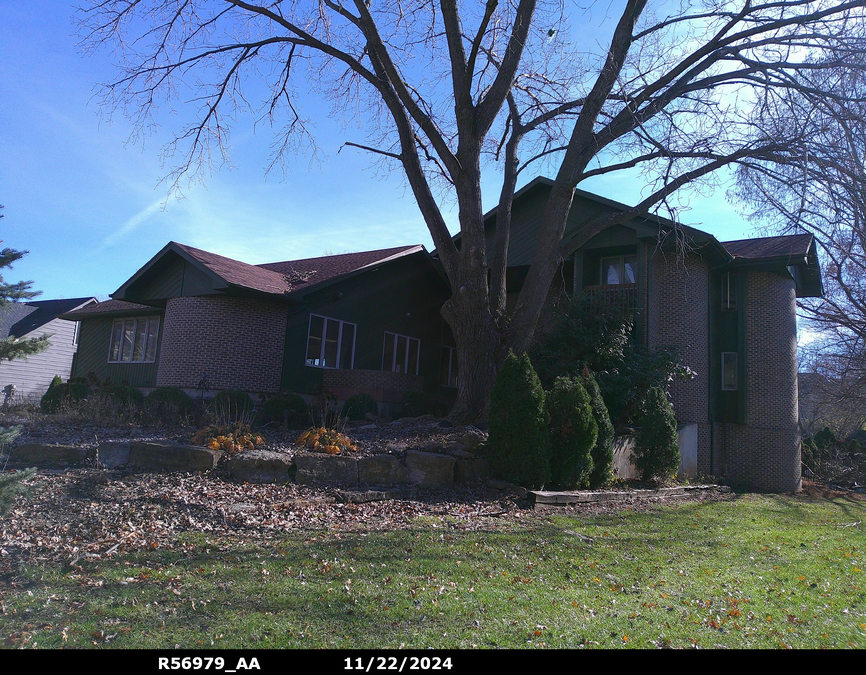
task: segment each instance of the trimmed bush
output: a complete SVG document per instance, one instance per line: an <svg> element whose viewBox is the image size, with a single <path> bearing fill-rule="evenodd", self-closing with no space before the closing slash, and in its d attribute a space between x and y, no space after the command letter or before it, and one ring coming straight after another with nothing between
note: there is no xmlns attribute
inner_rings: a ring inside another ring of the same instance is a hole
<svg viewBox="0 0 866 675"><path fill-rule="evenodd" d="M593 375L585 368L582 378L585 389L590 397L593 414L597 427L598 433L596 442L591 451L593 467L588 479L590 488L594 489L608 484L612 480L614 428L598 384Z"/></svg>
<svg viewBox="0 0 866 675"><path fill-rule="evenodd" d="M591 399L579 378L560 377L555 380L552 390L546 394L546 404L549 417L549 451L551 478L552 483L555 487L570 489L585 486L593 467L593 461L590 453L597 440L598 428L593 415Z"/></svg>
<svg viewBox="0 0 866 675"><path fill-rule="evenodd" d="M149 393L145 399L147 404L157 410L164 409L174 409L179 412L186 413L191 412L193 405L193 399L181 389L177 387L166 386L168 387L158 387Z"/></svg>
<svg viewBox="0 0 866 675"><path fill-rule="evenodd" d="M195 404L192 398L178 387L159 387L150 392L145 399L145 405L148 410L160 423L167 424L181 423L189 420L192 415Z"/></svg>
<svg viewBox="0 0 866 675"><path fill-rule="evenodd" d="M227 389L219 392L211 402L210 407L220 423L227 424L239 421L244 421L251 417L255 406L253 400L246 392L236 389Z"/></svg>
<svg viewBox="0 0 866 675"><path fill-rule="evenodd" d="M282 393L268 399L263 406L257 418L257 424L262 425L272 423L282 424L285 417L290 427L301 428L307 426L308 414L308 405L303 397L295 393Z"/></svg>
<svg viewBox="0 0 866 675"><path fill-rule="evenodd" d="M645 481L663 481L675 476L680 463L676 421L673 408L662 387L652 387L649 392L645 405L645 413L642 421L643 425L637 437L635 448L631 460L641 473L641 479Z"/></svg>
<svg viewBox="0 0 866 675"><path fill-rule="evenodd" d="M91 393L91 389L87 384L80 382L70 382L57 385L52 384L40 400L40 407L44 413L55 413L59 411L63 405L74 403L84 399Z"/></svg>
<svg viewBox="0 0 866 675"><path fill-rule="evenodd" d="M342 409L342 417L348 417L349 420L357 421L365 419L368 412L378 416L378 406L375 400L368 394L361 393L352 396L347 399Z"/></svg>
<svg viewBox="0 0 866 675"><path fill-rule="evenodd" d="M99 393L120 403L125 405L136 406L141 406L144 401L144 397L140 390L134 387L127 385L108 384L97 391Z"/></svg>
<svg viewBox="0 0 866 675"><path fill-rule="evenodd" d="M492 391L489 420L488 458L491 471L496 477L532 489L540 487L549 481L550 473L548 446L547 416L544 405L545 396L539 380L526 353L519 358L510 352L500 371Z"/></svg>

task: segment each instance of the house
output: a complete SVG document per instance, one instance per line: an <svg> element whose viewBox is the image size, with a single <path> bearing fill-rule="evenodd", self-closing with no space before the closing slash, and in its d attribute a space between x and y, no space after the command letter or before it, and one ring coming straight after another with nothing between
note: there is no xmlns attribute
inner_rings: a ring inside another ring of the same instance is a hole
<svg viewBox="0 0 866 675"><path fill-rule="evenodd" d="M53 378L58 375L64 380L70 377L78 342L78 323L60 319L62 314L96 303L96 297L25 302L27 303L11 303L0 310L0 339L28 339L51 335L49 348L37 354L8 361L0 361L0 387L6 401L15 398L39 398L46 392Z"/></svg>
<svg viewBox="0 0 866 675"><path fill-rule="evenodd" d="M448 330L438 310L450 294L446 280L428 252L420 245L258 265L248 264L171 241L113 294L111 300L67 313L66 318L81 321L81 338L74 376L89 376L144 388L175 385L190 392L239 388L252 394L273 394L282 390L311 394L325 389L342 400L355 393L369 393L386 408L402 402L406 391L423 390L438 394L442 345L448 343ZM444 393L457 391L446 382Z"/></svg>
<svg viewBox="0 0 866 675"><path fill-rule="evenodd" d="M671 382L670 392L678 423L697 425L697 471L728 479L751 489L774 492L799 490L801 482L800 439L798 420L796 298L821 296L823 291L814 238L808 234L721 242L708 233L648 214L608 228L571 253L568 246L584 225L627 209L625 205L577 190L563 237L563 252L568 252L555 284L572 293L591 294L628 307L634 313L635 338L650 348L675 346L686 365L696 373L692 380ZM539 177L515 194L508 258L507 285L509 305L516 300L534 253L536 226L553 182ZM491 250L496 209L485 216Z"/></svg>
<svg viewBox="0 0 866 675"><path fill-rule="evenodd" d="M67 313L64 317L82 322L75 376L93 375L139 387L176 386L189 390L236 388L264 395L286 390L309 394L326 389L343 399L359 391L369 393L386 408L402 401L404 393L415 390L453 396L458 378L453 338L438 311L451 292L438 262L419 245L260 265L252 265L172 242L158 253L104 302ZM651 349L673 344L696 377L670 385L677 422L693 426L698 470L764 491L793 491L800 487L800 442L797 407L796 298L823 294L814 238L804 235L720 242L711 234L655 216L641 216L606 229L575 250L568 247L583 226L627 206L577 190L563 239L564 261L556 277L557 290L595 295L626 306L635 316L635 338ZM515 194L507 274L508 301L513 306L532 259L537 223L553 182L539 177ZM485 216L491 246L496 209Z"/></svg>

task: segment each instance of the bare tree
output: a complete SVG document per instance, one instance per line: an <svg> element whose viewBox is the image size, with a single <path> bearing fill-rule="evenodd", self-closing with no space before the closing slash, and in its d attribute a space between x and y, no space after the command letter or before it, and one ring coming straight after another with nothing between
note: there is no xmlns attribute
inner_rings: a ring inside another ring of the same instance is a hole
<svg viewBox="0 0 866 675"><path fill-rule="evenodd" d="M755 130L762 136L786 137L790 140L785 156L774 163L746 161L739 168L736 195L752 208L751 216L769 231L788 234L812 233L818 241L825 291L823 299L805 299L799 303L800 310L815 338L803 348L806 369L817 376L808 377L808 407L815 419L830 424L838 434L848 433L862 426L866 399L866 165L866 76L863 71L864 55L859 54L832 68L799 73L796 88L755 110ZM825 89L833 90L834 96L819 95Z"/></svg>
<svg viewBox="0 0 866 675"><path fill-rule="evenodd" d="M275 163L288 151L314 140L302 112L306 86L331 98L341 112L356 117L369 134L362 142L349 141L405 174L454 291L441 312L454 333L460 367L458 398L451 418L462 422L485 417L497 368L509 349L526 350L556 271L564 257L602 229L658 206L677 189L746 159L772 160L785 149L781 141L753 134L752 106L798 85L797 73L840 63L861 48L853 29L862 19L865 0L682 0L652 8L646 0L619 0L605 11L618 11L605 36L581 26L580 10L557 0L489 0L485 3L458 3L452 0L92 0L80 18L86 47L112 46L123 72L104 88L106 106L131 114L138 130L146 130L159 103L183 101L197 107L197 120L179 132L170 150L183 152L174 179L198 170L217 153L225 154L228 130L240 111L250 111L276 125ZM520 172L539 166L551 167L556 177L539 224L533 263L512 314L505 311L505 277L513 195ZM568 250L560 244L575 188L592 176L640 168L647 185L646 199L629 211L586 226ZM503 176L492 249L487 251L482 213L481 170L486 161L498 162ZM461 236L459 249L447 229L437 197L457 201Z"/></svg>

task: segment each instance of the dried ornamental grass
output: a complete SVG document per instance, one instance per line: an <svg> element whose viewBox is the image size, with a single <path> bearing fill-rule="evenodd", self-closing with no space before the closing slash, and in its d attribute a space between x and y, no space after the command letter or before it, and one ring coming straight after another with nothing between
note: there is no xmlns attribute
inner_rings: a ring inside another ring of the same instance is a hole
<svg viewBox="0 0 866 675"><path fill-rule="evenodd" d="M345 450L355 452L358 450L349 437L333 430L322 427L317 428L311 427L305 431L297 438L296 443L299 445L315 452L323 452L329 454L335 455Z"/></svg>

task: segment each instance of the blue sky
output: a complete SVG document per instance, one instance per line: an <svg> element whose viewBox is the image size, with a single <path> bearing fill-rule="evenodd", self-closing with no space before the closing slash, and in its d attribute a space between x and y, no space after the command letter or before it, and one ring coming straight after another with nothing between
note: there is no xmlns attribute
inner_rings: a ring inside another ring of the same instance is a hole
<svg viewBox="0 0 866 675"><path fill-rule="evenodd" d="M369 158L352 148L336 153L343 141L365 142L362 133L327 118L327 107L313 105L322 160L313 162L305 155L294 157L288 171L265 176L271 138L269 128L241 121L231 136L231 167L217 167L204 181L185 190L185 199L167 198L167 186L160 181L170 168L160 161L160 149L184 120L167 112L157 120L162 127L142 144L128 143L132 124L120 115L105 119L95 98L96 85L116 75L107 52L84 57L77 48L73 22L74 4L61 0L0 0L0 201L5 207L0 232L3 245L31 252L4 275L6 281L32 280L44 299L97 295L104 299L171 239L251 263L260 263L420 243L431 249L431 241L412 197L399 175L381 176L370 170ZM726 240L750 236L752 228L725 199L723 186L711 196L682 195L681 201L691 207L680 219ZM616 178L580 185L603 196L632 204L640 198L640 182ZM496 171L485 173L485 209L495 205L498 195ZM456 233L456 211L448 210L445 217Z"/></svg>

